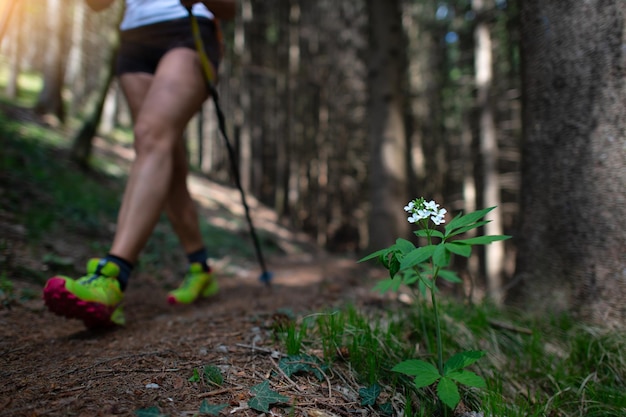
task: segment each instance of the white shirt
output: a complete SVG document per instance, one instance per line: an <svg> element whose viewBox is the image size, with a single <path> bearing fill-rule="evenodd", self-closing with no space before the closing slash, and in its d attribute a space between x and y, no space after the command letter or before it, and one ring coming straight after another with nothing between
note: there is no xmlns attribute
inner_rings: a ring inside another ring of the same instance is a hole
<svg viewBox="0 0 626 417"><path fill-rule="evenodd" d="M120 30L126 30L154 23L187 17L188 13L185 7L181 4L179 0L126 0L124 17L120 25ZM193 7L192 11L194 15L199 17L214 18L213 14L201 3L196 3Z"/></svg>

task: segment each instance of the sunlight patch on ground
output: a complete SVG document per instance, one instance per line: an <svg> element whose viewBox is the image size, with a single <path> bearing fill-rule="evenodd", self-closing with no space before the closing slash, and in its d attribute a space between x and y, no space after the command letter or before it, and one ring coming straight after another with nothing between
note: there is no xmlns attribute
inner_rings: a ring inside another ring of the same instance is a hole
<svg viewBox="0 0 626 417"><path fill-rule="evenodd" d="M235 188L228 187L191 173L188 178L188 186L194 200L198 203L203 221L220 228L231 231L241 231L248 233L249 229L240 192ZM282 251L288 254L301 253L305 250L316 251L315 246L306 234L299 232L295 232L279 224L278 216L274 211L264 206L251 193L246 193L246 201L249 207L253 224L258 234L269 234ZM114 159L118 166L113 172L108 167L106 171L113 175L117 176L121 173L127 174L135 154L134 148L106 140L98 136L94 140L94 149L106 156ZM248 240L247 244L252 244Z"/></svg>

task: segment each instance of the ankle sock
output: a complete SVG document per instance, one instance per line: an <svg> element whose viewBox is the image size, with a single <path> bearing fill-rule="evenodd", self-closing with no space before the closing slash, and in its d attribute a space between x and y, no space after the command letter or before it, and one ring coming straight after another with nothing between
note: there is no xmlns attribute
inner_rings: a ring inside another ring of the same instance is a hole
<svg viewBox="0 0 626 417"><path fill-rule="evenodd" d="M121 290L124 291L128 284L129 279L133 269L134 265L126 260L110 253L105 256L105 260L108 262L112 262L118 266L120 271L117 278L120 284Z"/></svg>
<svg viewBox="0 0 626 417"><path fill-rule="evenodd" d="M205 247L202 248L191 253L187 254L187 257L189 264L197 263L201 264L205 272L210 272L211 269L208 263L208 253Z"/></svg>

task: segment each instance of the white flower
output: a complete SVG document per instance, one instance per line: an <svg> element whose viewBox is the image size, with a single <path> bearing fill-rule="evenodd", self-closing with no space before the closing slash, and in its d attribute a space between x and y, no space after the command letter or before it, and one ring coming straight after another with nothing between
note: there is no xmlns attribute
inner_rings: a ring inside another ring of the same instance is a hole
<svg viewBox="0 0 626 417"><path fill-rule="evenodd" d="M431 219L435 225L441 225L439 224L445 223L445 219L443 217L437 216L431 216Z"/></svg>
<svg viewBox="0 0 626 417"><path fill-rule="evenodd" d="M431 202L424 202L424 207L432 212L433 214L437 212L439 205L440 204L436 204L434 200L429 201Z"/></svg>
<svg viewBox="0 0 626 417"><path fill-rule="evenodd" d="M420 220L421 219L427 219L431 213L428 210L418 209L416 213Z"/></svg>
<svg viewBox="0 0 626 417"><path fill-rule="evenodd" d="M447 210L442 208L443 209L438 210L432 217L431 215L431 220L437 225L439 225L443 223L445 223L445 221L444 217L447 212Z"/></svg>
<svg viewBox="0 0 626 417"><path fill-rule="evenodd" d="M436 226L446 222L444 218L447 211L446 209L439 209L439 205L433 200L425 202L423 198L420 198L415 200L410 201L404 208L405 211L411 214L406 220L410 223L415 223L425 219L431 219Z"/></svg>

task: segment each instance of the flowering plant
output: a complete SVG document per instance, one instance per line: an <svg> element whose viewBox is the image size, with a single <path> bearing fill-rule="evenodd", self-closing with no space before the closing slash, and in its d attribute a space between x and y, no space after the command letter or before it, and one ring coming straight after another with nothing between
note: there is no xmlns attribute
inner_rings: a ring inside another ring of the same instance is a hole
<svg viewBox="0 0 626 417"><path fill-rule="evenodd" d="M437 291L437 282L439 278L455 283L462 282L454 271L445 269L450 263L452 254L467 257L471 255L472 245L482 245L511 238L510 236L500 235L481 236L463 239L456 239L459 235L489 223L484 218L495 206L464 215L460 214L445 225L443 232L432 225L439 226L445 223L446 210L433 201L426 201L422 197L409 202L403 209L409 214L408 221L420 227L414 232L416 236L426 239L426 245L418 247L406 239L397 239L396 243L388 248L377 251L361 259L360 262L376 259L389 271L389 278L378 283L374 289L384 292L391 290L397 292L402 284L411 288L417 296L416 287L424 296L430 292L434 318L437 346L437 366L422 360L413 359L404 361L396 365L392 370L415 377L414 383L417 388L425 387L437 382L437 395L444 404L454 409L460 400L457 384L480 388L485 386L485 379L465 369L486 354L481 351L466 351L454 355L444 362L438 306L436 297Z"/></svg>

